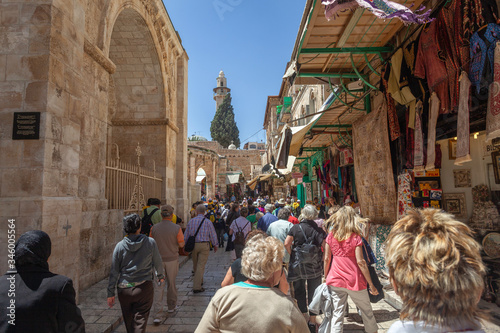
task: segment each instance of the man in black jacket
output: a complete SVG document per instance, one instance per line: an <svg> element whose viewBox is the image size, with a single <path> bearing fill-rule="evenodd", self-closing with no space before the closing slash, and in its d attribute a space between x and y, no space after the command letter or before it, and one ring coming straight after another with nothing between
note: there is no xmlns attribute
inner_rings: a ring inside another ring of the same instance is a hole
<svg viewBox="0 0 500 333"><path fill-rule="evenodd" d="M80 333L85 332L84 322L75 300L75 291L72 284L72 280L64 276L51 273L48 267L48 259L51 253L51 243L50 238L45 232L38 230L25 232L15 244L15 270L11 270L0 278L0 332L35 332L39 333L58 332Z"/></svg>

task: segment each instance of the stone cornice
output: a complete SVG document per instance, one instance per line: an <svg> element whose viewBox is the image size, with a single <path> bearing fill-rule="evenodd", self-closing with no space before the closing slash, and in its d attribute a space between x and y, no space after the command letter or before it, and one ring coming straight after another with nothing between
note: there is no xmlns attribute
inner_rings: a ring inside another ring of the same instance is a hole
<svg viewBox="0 0 500 333"><path fill-rule="evenodd" d="M116 70L116 66L99 48L86 39L84 41L84 51L110 74L114 74Z"/></svg>
<svg viewBox="0 0 500 333"><path fill-rule="evenodd" d="M113 120L112 123L113 126L161 126L166 125L170 127L174 132L179 133L179 129L170 119L166 118L162 119L139 119Z"/></svg>

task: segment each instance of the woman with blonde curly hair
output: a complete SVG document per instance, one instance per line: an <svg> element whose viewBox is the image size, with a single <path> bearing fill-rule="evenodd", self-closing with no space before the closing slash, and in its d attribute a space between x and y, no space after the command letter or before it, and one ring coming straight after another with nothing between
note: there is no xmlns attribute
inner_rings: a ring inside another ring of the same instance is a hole
<svg viewBox="0 0 500 333"><path fill-rule="evenodd" d="M405 217L396 223L388 236L386 251L386 261L392 283L397 294L401 297L403 304L399 320L391 326L388 333L447 332L483 332L479 320L487 317L477 306L484 286L485 267L480 256L480 246L474 239L471 230L464 224L455 220L453 216L437 209L413 210Z"/></svg>
<svg viewBox="0 0 500 333"><path fill-rule="evenodd" d="M282 274L282 260L284 252L283 244L274 237L261 237L255 237L247 243L242 255L242 272L248 279L244 282L236 283L218 290L210 302L195 332L200 333L207 332L260 332L279 333L291 332L302 333L308 331L307 323L292 299L274 287L278 282Z"/></svg>
<svg viewBox="0 0 500 333"><path fill-rule="evenodd" d="M331 308L332 314L326 317L330 317L331 332L342 332L345 312L347 304L347 295L351 298L361 311L361 315L366 332L370 333L377 332L378 328L373 312L367 291L369 285L369 292L373 295L378 295L378 292L372 281L367 264L363 256L362 232L361 227L365 221L349 206L343 206L332 217L332 228L326 239L324 258L324 271L329 292L332 303ZM320 332L328 331L323 324L320 328Z"/></svg>

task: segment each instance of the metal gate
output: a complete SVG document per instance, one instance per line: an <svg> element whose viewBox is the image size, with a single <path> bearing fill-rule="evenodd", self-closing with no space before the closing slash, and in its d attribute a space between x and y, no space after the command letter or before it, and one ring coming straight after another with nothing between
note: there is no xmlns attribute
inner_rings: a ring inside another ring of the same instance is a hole
<svg viewBox="0 0 500 333"><path fill-rule="evenodd" d="M120 209L127 213L139 213L146 204L145 198L152 197L162 199L162 195L163 179L159 173L157 173L155 163L153 160L153 170L143 168L140 164L141 149L138 143L136 150L137 162L135 165L120 161L118 146L114 144L116 151L116 157L108 160L106 167L106 182L105 195L108 202L108 209Z"/></svg>

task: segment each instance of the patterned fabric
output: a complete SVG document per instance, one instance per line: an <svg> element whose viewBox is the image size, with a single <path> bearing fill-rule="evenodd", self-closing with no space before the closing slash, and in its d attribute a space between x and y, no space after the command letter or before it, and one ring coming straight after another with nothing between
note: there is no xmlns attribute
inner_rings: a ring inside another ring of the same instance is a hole
<svg viewBox="0 0 500 333"><path fill-rule="evenodd" d="M478 32L475 32L471 38L470 43L470 50L471 66L469 74L470 79L472 86L476 86L476 92L479 93L481 87L480 84L482 76L486 61L487 49L486 43L481 39Z"/></svg>
<svg viewBox="0 0 500 333"><path fill-rule="evenodd" d="M415 125L414 140L414 168L416 171L420 171L424 169L424 150L423 141L422 122L422 118L423 104L419 100L416 106Z"/></svg>
<svg viewBox="0 0 500 333"><path fill-rule="evenodd" d="M411 177L406 171L406 173L399 175L398 178L398 220L407 215L408 210L413 207L412 199L411 184Z"/></svg>
<svg viewBox="0 0 500 333"><path fill-rule="evenodd" d="M200 224L200 223L204 222L200 229L196 237L196 242L206 242L210 241L213 246L218 246L217 235L214 227L210 220L206 219L203 215L199 214L199 215L189 221L186 230L184 234L184 239L188 239L190 236L195 234Z"/></svg>
<svg viewBox="0 0 500 333"><path fill-rule="evenodd" d="M496 207L492 202L488 200L489 196L489 188L485 185L478 185L472 188L473 202L474 206L472 215L469 221L469 225L473 228L481 229L498 230L500 227L500 216Z"/></svg>
<svg viewBox="0 0 500 333"><path fill-rule="evenodd" d="M472 85L475 87L478 94L482 86L481 85L481 80L485 77L487 86L492 82L493 78L492 76L494 72L494 58L496 42L500 40L500 26L496 24L492 23L487 25L486 29L480 30L474 33L475 34L471 37L470 46L471 68L469 74ZM489 66L485 65L488 61Z"/></svg>
<svg viewBox="0 0 500 333"><path fill-rule="evenodd" d="M388 78L389 80L391 70L389 64L385 68L384 72L382 74L382 79L381 81L383 86L383 90L386 100L389 126L391 141L394 141L400 137L401 135L399 123L395 106L395 102L390 93L389 92L389 87Z"/></svg>
<svg viewBox="0 0 500 333"><path fill-rule="evenodd" d="M430 17L431 10L425 11L425 7L421 6L417 10L413 11L398 3L386 0L355 0L354 5L350 1L334 0L322 0L322 4L326 6L325 13L326 18L329 19L340 11L344 11L358 5L369 10L370 11L379 18L386 19L398 18L405 24L409 24L413 23L418 24L423 24L432 20Z"/></svg>
<svg viewBox="0 0 500 333"><path fill-rule="evenodd" d="M446 62L450 60L445 49L442 48L439 43L439 25L437 21L430 24L427 28L424 27L420 36L415 67L415 76L419 78L423 78L427 79L428 85L432 92L435 92L440 101L441 107L439 111L440 114L447 114L450 110L450 102L449 89L448 72L446 66Z"/></svg>
<svg viewBox="0 0 500 333"><path fill-rule="evenodd" d="M430 99L430 103L431 107L430 108L428 129L427 152L427 161L426 165L425 170L431 170L435 169L436 153L435 147L436 145L436 129L437 121L439 113L440 101L436 94L437 93L433 93Z"/></svg>
<svg viewBox="0 0 500 333"><path fill-rule="evenodd" d="M448 79L450 102L450 111L456 111L458 107L459 91L459 87L460 65L458 57L458 45L462 43L462 38L458 30L461 26L461 19L460 10L461 0L452 0L449 6L445 6L439 11L438 18L439 30L438 39L440 45L447 55L447 60L445 63L448 75Z"/></svg>
<svg viewBox="0 0 500 333"><path fill-rule="evenodd" d="M496 45L494 59L494 80L491 84L489 90L489 94L487 114L486 121L486 129L487 135L486 140L490 140L500 136L500 42L497 42Z"/></svg>
<svg viewBox="0 0 500 333"><path fill-rule="evenodd" d="M325 15L328 21L332 18L337 18L341 12L346 12L344 11L352 10L358 6L357 2L354 0L338 0L336 1L322 1L323 5L324 3L325 5Z"/></svg>
<svg viewBox="0 0 500 333"><path fill-rule="evenodd" d="M460 99L458 115L457 134L457 147L455 165L461 165L472 160L470 156L470 139L469 116L469 96L471 84L466 72L462 72L460 79Z"/></svg>
<svg viewBox="0 0 500 333"><path fill-rule="evenodd" d="M384 271L388 274L388 270L385 264L385 246L384 242L385 242L392 228L392 225L371 225L370 229L369 242L372 249L374 251L377 262L375 267L377 271Z"/></svg>
<svg viewBox="0 0 500 333"><path fill-rule="evenodd" d="M413 118L413 123L415 123L415 115L414 111L413 114L407 111L406 116L406 125L407 123L406 131L406 135L405 150L406 168L409 169L413 169L414 159L414 129L409 125L411 121L411 118Z"/></svg>
<svg viewBox="0 0 500 333"><path fill-rule="evenodd" d="M357 194L363 215L368 218L374 223L383 224L393 224L397 216L397 212L395 203L397 199L390 149L387 121L387 107L384 97L381 104L376 110L361 118L353 124L354 164Z"/></svg>

